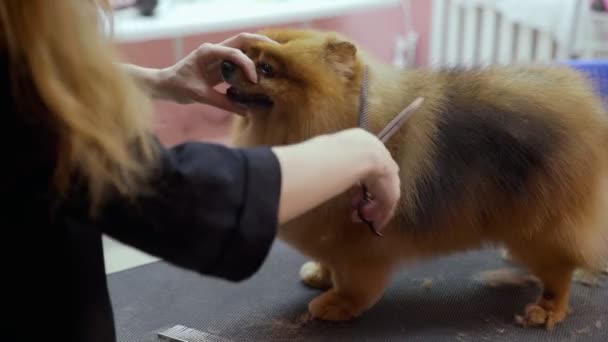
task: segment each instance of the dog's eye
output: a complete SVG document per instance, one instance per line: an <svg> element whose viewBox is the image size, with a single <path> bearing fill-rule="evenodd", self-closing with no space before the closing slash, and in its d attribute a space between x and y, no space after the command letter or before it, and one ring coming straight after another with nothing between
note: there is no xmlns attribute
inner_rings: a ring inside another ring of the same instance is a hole
<svg viewBox="0 0 608 342"><path fill-rule="evenodd" d="M259 66L260 71L264 74L267 75L272 75L273 71L273 69L271 65L265 63L261 63Z"/></svg>

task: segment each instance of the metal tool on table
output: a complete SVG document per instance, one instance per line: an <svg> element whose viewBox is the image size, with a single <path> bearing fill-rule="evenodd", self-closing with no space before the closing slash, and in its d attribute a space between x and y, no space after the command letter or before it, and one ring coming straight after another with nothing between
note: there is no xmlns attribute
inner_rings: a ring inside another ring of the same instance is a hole
<svg viewBox="0 0 608 342"><path fill-rule="evenodd" d="M162 332L158 332L157 335L160 340L171 342L232 342L231 340L215 335L204 332L191 328L186 327L181 325L176 325Z"/></svg>

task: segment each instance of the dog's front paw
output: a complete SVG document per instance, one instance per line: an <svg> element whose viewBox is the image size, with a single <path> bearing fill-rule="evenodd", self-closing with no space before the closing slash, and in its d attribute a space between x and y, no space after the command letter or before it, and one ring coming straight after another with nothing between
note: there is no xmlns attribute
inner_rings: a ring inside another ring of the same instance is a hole
<svg viewBox="0 0 608 342"><path fill-rule="evenodd" d="M333 289L326 292L312 300L309 305L309 311L313 318L330 321L346 321L357 317L361 314L361 310L352 302L336 293Z"/></svg>
<svg viewBox="0 0 608 342"><path fill-rule="evenodd" d="M330 272L319 263L311 261L302 265L300 272L300 276L304 284L313 288L322 289L328 289L332 287L331 276Z"/></svg>

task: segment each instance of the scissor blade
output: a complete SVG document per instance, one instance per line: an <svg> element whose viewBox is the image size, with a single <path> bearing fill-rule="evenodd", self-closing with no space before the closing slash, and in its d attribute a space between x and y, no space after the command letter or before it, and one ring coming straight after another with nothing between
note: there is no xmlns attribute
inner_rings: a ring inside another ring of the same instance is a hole
<svg viewBox="0 0 608 342"><path fill-rule="evenodd" d="M398 130L421 105L424 100L422 97L418 97L407 107L401 112L378 134L378 138L384 143L394 135Z"/></svg>

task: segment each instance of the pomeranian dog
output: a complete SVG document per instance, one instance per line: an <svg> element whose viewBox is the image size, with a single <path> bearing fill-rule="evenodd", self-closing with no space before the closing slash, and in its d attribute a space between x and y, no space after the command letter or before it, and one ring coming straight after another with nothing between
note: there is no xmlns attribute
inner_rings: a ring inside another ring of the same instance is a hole
<svg viewBox="0 0 608 342"><path fill-rule="evenodd" d="M394 272L405 263L488 246L504 246L516 260L542 281L543 291L537 301L522 308L520 322L529 326L552 327L567 317L573 272L576 268L601 269L608 255L608 116L590 83L580 74L566 67L546 66L438 70L428 69L404 70L379 62L357 47L356 43L336 33L310 30L271 30L262 33L281 44L258 43L244 51L257 64L259 79L257 84L252 84L234 64L222 62L223 77L230 86L226 96L248 108L249 114L236 120L234 131L235 146L278 145L296 143L312 137L357 126L364 67L369 69L369 111L370 130L378 132L416 97L424 97L424 103L386 144L400 167L402 197L397 214L385 229L383 238L373 235L367 228L350 220L350 199L340 196L280 228L279 237L314 261L303 264L300 274L306 285L327 290L311 301L308 309L313 318L339 321L355 318L379 301Z"/></svg>

